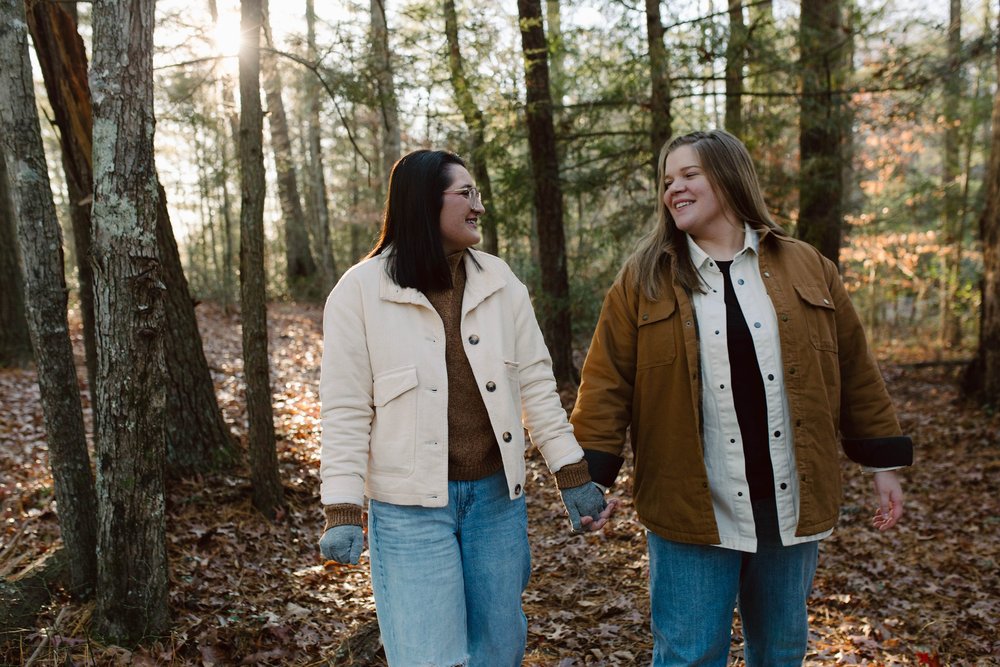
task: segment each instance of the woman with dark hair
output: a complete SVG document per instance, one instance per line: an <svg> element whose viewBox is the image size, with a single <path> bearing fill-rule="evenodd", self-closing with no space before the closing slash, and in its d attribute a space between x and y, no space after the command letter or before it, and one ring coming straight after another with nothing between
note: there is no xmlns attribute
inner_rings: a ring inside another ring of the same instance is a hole
<svg viewBox="0 0 1000 667"><path fill-rule="evenodd" d="M633 490L637 514L647 530L655 666L727 664L734 606L738 606L745 640L745 660L751 666L801 665L808 646L807 600L817 562L817 542L830 534L838 519L841 491L837 443L871 474L879 505L872 523L881 531L892 527L903 514L903 494L895 469L912 463L912 443L903 436L879 371L835 265L808 244L790 238L770 218L749 153L739 140L722 130L684 134L665 145L659 156L657 223L625 265L607 295L583 370L581 387L571 420L595 481L609 487L617 476L628 428L634 453Z"/></svg>
<svg viewBox="0 0 1000 667"><path fill-rule="evenodd" d="M402 157L392 169L380 240L366 259L344 274L328 298L324 316L324 346L320 391L322 405L321 494L327 525L319 546L324 557L343 563L357 563L363 545L362 506L367 495L371 575L382 642L390 665L520 665L525 648L527 623L520 602L531 570L525 504L524 426L554 474L575 533L601 529L614 509L591 479L556 390L549 357L525 287L499 258L471 249L480 239L478 220L486 211L464 162L451 152L419 150Z"/></svg>

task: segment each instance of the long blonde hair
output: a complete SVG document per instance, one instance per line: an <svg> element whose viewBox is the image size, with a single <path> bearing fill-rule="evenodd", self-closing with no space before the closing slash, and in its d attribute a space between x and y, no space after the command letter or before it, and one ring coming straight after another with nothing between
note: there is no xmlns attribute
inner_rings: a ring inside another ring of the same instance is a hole
<svg viewBox="0 0 1000 667"><path fill-rule="evenodd" d="M747 223L754 229L768 229L779 235L787 235L773 220L767 208L754 165L744 144L733 135L723 130L693 132L673 138L664 144L658 159L657 209L655 226L638 241L636 249L623 266L622 274L628 275L650 300L657 300L660 295L663 274L671 268L679 283L689 292L700 291L704 289L696 268L691 259L685 232L679 230L664 202L666 160L671 152L682 146L691 146L696 153L706 176L715 194L736 219Z"/></svg>

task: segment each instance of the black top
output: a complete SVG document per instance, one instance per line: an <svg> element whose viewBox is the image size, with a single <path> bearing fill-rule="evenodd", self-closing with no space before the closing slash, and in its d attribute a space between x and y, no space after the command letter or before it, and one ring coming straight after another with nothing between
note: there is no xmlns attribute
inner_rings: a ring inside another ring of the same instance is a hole
<svg viewBox="0 0 1000 667"><path fill-rule="evenodd" d="M724 294L726 310L727 341L734 403L742 439L751 500L774 497L774 478L768 443L767 403L763 381L751 333L739 304L730 274L732 261L715 261L724 278Z"/></svg>

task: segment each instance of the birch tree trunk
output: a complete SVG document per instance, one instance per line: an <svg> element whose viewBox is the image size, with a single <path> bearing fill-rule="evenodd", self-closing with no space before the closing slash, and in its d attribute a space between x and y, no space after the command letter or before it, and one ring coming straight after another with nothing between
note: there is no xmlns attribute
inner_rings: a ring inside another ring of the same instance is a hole
<svg viewBox="0 0 1000 667"><path fill-rule="evenodd" d="M743 0L729 0L728 6L729 26L729 34L727 43L725 77L726 88L725 123L726 130L742 140L744 133L742 111L743 78L747 41L747 31L743 15Z"/></svg>
<svg viewBox="0 0 1000 667"><path fill-rule="evenodd" d="M260 35L263 23L262 0L241 0L241 29L243 44L240 54L240 96L241 100L240 149L242 205L241 212L240 277L242 321L242 339L249 425L249 454L254 506L267 518L274 519L283 502L283 491L278 472L268 362L268 344L263 242L263 212L265 188L262 143L263 117L260 99Z"/></svg>
<svg viewBox="0 0 1000 667"><path fill-rule="evenodd" d="M841 0L800 0L800 64L802 83L800 102L800 173L799 180L800 200L797 236L815 246L826 257L839 264L843 210L843 158L845 103L843 91L845 74L843 53L847 43L843 28Z"/></svg>
<svg viewBox="0 0 1000 667"><path fill-rule="evenodd" d="M95 269L95 315L98 358L99 431L96 438L98 498L99 502L97 632L128 645L164 632L169 624L165 528L164 465L165 453L166 375L163 346L165 318L164 285L157 241L159 208L162 203L153 158L153 52L154 0L95 0L93 11L95 47L91 83L94 105L94 169L93 250Z"/></svg>
<svg viewBox="0 0 1000 667"><path fill-rule="evenodd" d="M445 19L446 40L448 44L450 77L456 100L470 134L470 151L472 172L488 212L492 199L492 188L488 168L487 148L485 138L485 123L482 112L476 103L466 75L460 48L457 14L454 0L443 0L442 6ZM483 250L494 255L498 254L498 241L496 216L487 214L483 219Z"/></svg>
<svg viewBox="0 0 1000 667"><path fill-rule="evenodd" d="M664 41L664 29L661 16L659 0L645 0L647 30L650 64L651 96L650 102L651 110L650 143L652 172L654 181L657 177L657 161L661 149L672 134L671 97L668 57Z"/></svg>
<svg viewBox="0 0 1000 667"><path fill-rule="evenodd" d="M0 283L5 286L0 292L0 367L28 367L33 358L28 325L25 313L24 288L19 262L14 207L9 188L6 166L2 148L0 146Z"/></svg>
<svg viewBox="0 0 1000 667"><path fill-rule="evenodd" d="M324 94L314 72L307 72L305 90L307 97L307 131L309 172L307 194L309 217L312 222L314 244L322 275L321 293L326 294L338 280L339 276L332 248L327 188L321 141L320 113ZM307 46L309 60L318 66L319 62L318 50L316 45L314 0L306 0Z"/></svg>
<svg viewBox="0 0 1000 667"><path fill-rule="evenodd" d="M983 186L986 192L986 200L979 223L983 251L982 306L979 341L976 357L965 371L962 384L964 393L977 399L982 404L1000 408L1000 89L996 89L993 101L991 143L987 172ZM1000 48L994 52L996 73L1000 77ZM1000 16L997 17L996 34L1000 34Z"/></svg>
<svg viewBox="0 0 1000 667"><path fill-rule="evenodd" d="M372 57L373 64L374 80L380 115L382 169L380 181L380 193L384 195L387 190L388 181L392 167L401 155L401 139L398 112L398 104L394 84L394 77L389 46L385 6L385 0L370 0Z"/></svg>
<svg viewBox="0 0 1000 667"><path fill-rule="evenodd" d="M4 158L18 237L28 325L34 350L41 398L62 537L69 553L71 585L76 592L92 589L96 580L97 504L87 447L78 382L66 317L67 293L64 275L61 233L52 197L37 112L27 38L27 27L23 0L0 0L0 147L0 153Z"/></svg>
<svg viewBox="0 0 1000 667"><path fill-rule="evenodd" d="M298 186L298 182L283 99L282 83L276 56L273 52L273 44L268 18L268 1L263 0L261 4L264 18L263 29L266 48L261 53L261 61L264 77L264 88L266 95L271 142L276 167L279 198L281 205L285 236L286 277L290 294L294 300L310 300L325 296L317 278L317 267L311 252Z"/></svg>
<svg viewBox="0 0 1000 667"><path fill-rule="evenodd" d="M566 251L563 224L563 205L548 72L548 48L543 27L540 0L517 0L525 70L526 100L525 112L534 185L534 202L537 215L542 289L544 298L539 309L542 330L552 359L555 378L561 384L576 381L571 354L572 345Z"/></svg>

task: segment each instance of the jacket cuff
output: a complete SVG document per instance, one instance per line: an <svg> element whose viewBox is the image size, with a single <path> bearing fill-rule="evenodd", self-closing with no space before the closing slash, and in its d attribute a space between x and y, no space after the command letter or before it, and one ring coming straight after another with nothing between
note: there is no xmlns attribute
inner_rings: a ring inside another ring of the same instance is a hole
<svg viewBox="0 0 1000 667"><path fill-rule="evenodd" d="M583 485L591 481L586 461L582 460L565 466L564 466L554 473L556 481L557 488L561 490Z"/></svg>
<svg viewBox="0 0 1000 667"><path fill-rule="evenodd" d="M584 449L584 459L588 465L590 474L592 480L606 487L612 487L625 460L622 457L597 450Z"/></svg>
<svg viewBox="0 0 1000 667"><path fill-rule="evenodd" d="M912 465L913 457L913 449L911 437L906 436L891 436L893 437L858 439L843 439L843 446L845 453L852 461L871 468L887 468L907 466Z"/></svg>
<svg viewBox="0 0 1000 667"><path fill-rule="evenodd" d="M324 505L323 507L325 518L325 522L324 532L330 528L341 525L362 525L362 507L349 503Z"/></svg>

